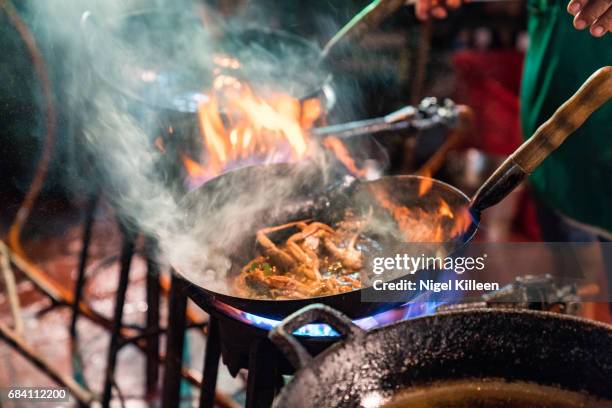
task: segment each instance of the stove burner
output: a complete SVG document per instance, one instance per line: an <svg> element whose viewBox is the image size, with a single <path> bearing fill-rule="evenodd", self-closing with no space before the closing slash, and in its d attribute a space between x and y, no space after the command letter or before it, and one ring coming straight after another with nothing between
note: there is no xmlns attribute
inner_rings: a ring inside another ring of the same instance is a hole
<svg viewBox="0 0 612 408"><path fill-rule="evenodd" d="M188 298L209 314L209 328L204 363L203 377L208 379L201 384L201 407L213 407L216 387L217 372L221 358L232 376L236 376L243 369L248 369L246 400L246 408L270 406L274 397L284 385L284 376L293 374L296 370L285 357L268 339L269 330L278 325L279 321L256 315L234 308L213 298L201 295L201 291L178 276L173 274L168 327L168 339L172 340L167 348L166 359L174 364L167 364L165 378L164 401L175 401L179 398L180 386L180 362L183 355L183 336L187 327L185 317ZM362 329L371 330L395 323L440 312L465 308L490 307L538 308L542 310L569 312L575 309L570 306L578 300L574 285L557 285L551 277L535 277L525 276L494 293L487 293L475 301L464 298L459 293L455 299L442 301L430 292L422 293L411 301L396 308L354 321ZM339 334L326 324L311 324L295 332L302 337L301 343L311 355L317 355L337 341Z"/></svg>
<svg viewBox="0 0 612 408"><path fill-rule="evenodd" d="M354 320L354 323L365 330L370 330L384 326L389 324L435 313L437 308L446 302L432 301L416 299L396 308L367 317ZM215 306L221 309L230 316L242 322L264 330L270 330L279 324L280 321L245 312L227 305L218 303ZM338 337L339 333L326 324L309 324L295 331L295 335L307 337Z"/></svg>

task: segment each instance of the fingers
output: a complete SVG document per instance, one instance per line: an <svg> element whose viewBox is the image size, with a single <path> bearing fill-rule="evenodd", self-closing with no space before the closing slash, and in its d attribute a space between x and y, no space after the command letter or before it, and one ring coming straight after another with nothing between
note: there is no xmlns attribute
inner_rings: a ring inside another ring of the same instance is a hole
<svg viewBox="0 0 612 408"><path fill-rule="evenodd" d="M608 24L609 16L605 16L612 6L612 0L572 0L568 5L568 12L575 16L573 24L576 29L582 30L591 25L591 32L593 35L600 36L609 30L607 24ZM601 23L594 24L600 19L602 19Z"/></svg>
<svg viewBox="0 0 612 408"><path fill-rule="evenodd" d="M596 37L600 37L609 32L612 32L612 6L603 15L599 17L593 25L590 30L591 34Z"/></svg>
<svg viewBox="0 0 612 408"><path fill-rule="evenodd" d="M446 3L447 6L451 9L458 9L461 4L461 0L447 0Z"/></svg>
<svg viewBox="0 0 612 408"><path fill-rule="evenodd" d="M430 0L417 0L416 4L415 5L415 12L416 16L419 20L424 21L428 20L429 16L430 8Z"/></svg>
<svg viewBox="0 0 612 408"><path fill-rule="evenodd" d="M465 0L417 0L415 4L415 13L417 18L422 21L426 21L431 17L438 19L442 19L448 17L448 9L457 9Z"/></svg>
<svg viewBox="0 0 612 408"><path fill-rule="evenodd" d="M567 10L571 15L576 16L583 6L581 1L579 0L572 0L568 3Z"/></svg>
<svg viewBox="0 0 612 408"><path fill-rule="evenodd" d="M445 8L441 6L437 6L432 9L431 14L434 18L441 19L446 18L448 13L447 12Z"/></svg>

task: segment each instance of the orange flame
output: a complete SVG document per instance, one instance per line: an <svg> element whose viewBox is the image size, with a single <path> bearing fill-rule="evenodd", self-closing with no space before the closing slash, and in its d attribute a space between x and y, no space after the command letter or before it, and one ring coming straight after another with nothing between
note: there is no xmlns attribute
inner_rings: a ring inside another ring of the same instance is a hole
<svg viewBox="0 0 612 408"><path fill-rule="evenodd" d="M420 175L422 176L421 180L419 184L419 191L418 193L419 197L422 197L430 191L433 185L433 179L431 178L431 174L428 170L424 170Z"/></svg>
<svg viewBox="0 0 612 408"><path fill-rule="evenodd" d="M451 236L457 237L465 233L473 223L473 219L468 207L461 207L455 212L456 218L455 222L451 231Z"/></svg>
<svg viewBox="0 0 612 408"><path fill-rule="evenodd" d="M243 164L282 162L295 162L305 157L315 149L305 130L310 129L323 111L317 98L301 102L287 94L274 94L265 99L254 94L248 85L229 75L218 75L213 82L214 91L209 98L198 106L199 127L203 142L204 152L199 161L183 155L183 161L191 186L196 186L209 179ZM223 60L224 65L235 66L235 61Z"/></svg>
<svg viewBox="0 0 612 408"><path fill-rule="evenodd" d="M468 210L462 206L453 210L449 204L441 198L437 207L432 211L416 204L412 208L393 201L391 192L380 186L374 185L372 189L373 194L379 204L391 214L405 242L438 243L451 241L465 232L471 224L472 220Z"/></svg>
<svg viewBox="0 0 612 408"><path fill-rule="evenodd" d="M367 169L359 169L355 161L350 154L348 150L342 141L338 137L329 136L324 139L323 144L326 148L330 150L334 155L349 171L353 175L360 178L364 178L367 173Z"/></svg>
<svg viewBox="0 0 612 408"><path fill-rule="evenodd" d="M445 241L444 240L444 232L442 226L439 224L435 226L435 231L434 233L432 242L436 243Z"/></svg>
<svg viewBox="0 0 612 408"><path fill-rule="evenodd" d="M203 167L201 166L195 161L184 155L182 155L182 160L186 170L191 177L197 178L201 178L205 177L206 173L204 171Z"/></svg>
<svg viewBox="0 0 612 408"><path fill-rule="evenodd" d="M443 217L451 218L451 219L455 217L449 205L444 199L440 198L440 203L438 209L438 214Z"/></svg>

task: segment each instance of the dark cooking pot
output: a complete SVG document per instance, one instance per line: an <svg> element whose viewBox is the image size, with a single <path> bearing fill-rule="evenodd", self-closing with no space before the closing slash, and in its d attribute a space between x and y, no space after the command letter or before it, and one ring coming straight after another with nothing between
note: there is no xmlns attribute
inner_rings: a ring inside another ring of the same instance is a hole
<svg viewBox="0 0 612 408"><path fill-rule="evenodd" d="M207 98L207 94L211 89L212 79L224 72L238 78L248 78L249 84L263 91L278 91L287 92L302 101L318 98L324 108L330 108L335 100L330 84L331 76L326 63L339 43L358 38L376 26L404 4L404 0L374 1L367 6L333 36L323 48L298 36L283 31L249 27L236 30L228 28L210 13L196 8L178 12L165 9L144 9L109 18L93 17L90 12L83 13L82 24L86 46L94 60L94 68L98 75L118 91L151 106L184 112L195 112L199 103ZM217 57L229 57L240 62L239 67L225 59Z"/></svg>
<svg viewBox="0 0 612 408"><path fill-rule="evenodd" d="M233 292L232 283L242 267L257 255L259 248L256 239L256 230L299 220L312 219L332 225L343 219L348 208L356 214L366 214L373 208L373 218L377 220L376 226L368 237L373 239L377 245L363 250L371 256L378 256L383 253L395 253L401 232L395 231L394 222L385 209L381 207L372 191L377 189L391 195L395 203L430 213L442 197L454 212L459 212L469 199L453 187L439 181L433 181L430 192L424 196L419 196L419 185L424 178L415 176L403 176L385 177L370 181L341 178L339 174L326 174L315 167L303 164L275 164L242 168L225 174L209 181L186 196L184 207L187 220L207 219L207 226L193 236L202 243L210 242L229 257L231 265L226 277L212 282L203 273L207 265L204 259L202 267L188 270L175 267L177 271L189 281L199 287L198 293L209 301L218 300L246 312L270 318L281 319L309 304L324 303L354 318L359 318L383 311L405 302L405 299L383 302L362 302L362 295L366 288L349 292L312 298L280 300L243 298ZM472 236L475 224L465 232L444 244L451 250L461 245ZM241 210L228 219L223 209L238 205ZM362 280L366 286L373 276L368 267L363 269ZM259 197L270 197L264 205L256 206L251 204ZM450 236L454 223L450 222L444 225L445 236ZM225 240L224 235L231 235L231 239ZM231 230L231 234L218 232Z"/></svg>
<svg viewBox="0 0 612 408"><path fill-rule="evenodd" d="M554 387L548 389L552 393L563 393L560 389L584 393L599 399L595 405L583 405L600 408L612 406L612 326L575 317L544 312L507 310L465 310L422 317L366 332L354 324L344 315L324 305L312 305L290 316L270 332L269 337L286 355L298 371L275 400L274 407L282 408L333 407L377 407L382 405L398 392L410 388L457 380L501 379L512 382L519 381ZM346 337L313 359L291 333L298 328L313 322L325 322Z"/></svg>
<svg viewBox="0 0 612 408"><path fill-rule="evenodd" d="M298 36L281 31L257 28L221 31L222 24L205 19L191 11L180 12L155 9L145 9L107 18L87 12L82 16L82 28L85 45L92 59L93 69L98 77L119 93L152 107L187 113L197 112L198 104L207 99L212 87L213 78L224 73L239 78L248 78L250 84L262 93L278 91L286 92L302 101L319 97L323 108L330 108L335 100L331 86L331 74L317 63L321 52L318 46ZM228 58L233 58L240 62L240 66L234 66Z"/></svg>
<svg viewBox="0 0 612 408"><path fill-rule="evenodd" d="M82 18L83 42L97 80L106 86L96 88L111 97L112 105L121 106L132 114L140 125L152 138L160 136L166 152L160 165L169 180L183 179L183 168L177 156L188 152L194 157L202 148L199 138L191 137L200 132L196 115L198 105L210 97L213 80L222 74L245 80L260 94L277 91L292 94L305 108L309 102L318 101L323 110L318 124L325 122L325 113L333 107L336 98L331 85L332 76L324 61L334 47L328 46L324 54L317 45L301 37L278 30L251 28L230 29L207 13L204 17L191 8L181 11L161 9L142 9L119 15L108 16L86 12ZM392 123L386 120L397 121L397 111L391 117L359 122L349 126L321 128L312 135L321 138L337 131L352 136L388 131L398 133L409 127L406 122ZM374 8L369 8L334 37L333 45L372 26L400 5L396 0L393 8L386 2ZM97 101L99 95L92 93L92 101ZM239 67L232 64L236 61L240 62ZM410 112L400 111L404 116ZM104 106L110 104L104 99Z"/></svg>

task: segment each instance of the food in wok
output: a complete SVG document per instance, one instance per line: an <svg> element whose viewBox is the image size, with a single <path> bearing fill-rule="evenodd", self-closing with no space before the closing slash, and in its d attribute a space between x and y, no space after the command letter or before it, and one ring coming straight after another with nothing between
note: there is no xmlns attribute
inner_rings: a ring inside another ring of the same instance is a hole
<svg viewBox="0 0 612 408"><path fill-rule="evenodd" d="M255 234L259 249L255 257L243 266L233 283L234 294L243 298L277 300L301 299L339 294L362 288L367 282L366 276L368 257L388 246L390 241L399 237L403 242L440 243L444 241L443 227L455 217L447 204L442 210L435 205L433 211L427 211L421 208L409 208L397 205L389 208L389 201L378 197L387 218L391 215L393 226L388 226L381 215L374 216L372 207L358 214L348 209L338 222L326 223L313 219L290 222L261 229Z"/></svg>
<svg viewBox="0 0 612 408"><path fill-rule="evenodd" d="M362 282L360 275L364 262L364 248L371 240L363 234L370 217L358 217L348 211L344 218L332 226L318 221L302 220L262 229L257 232L256 238L263 251L244 266L234 282L234 290L239 296L258 299L298 299L342 293L361 288ZM273 241L272 234L290 233L289 237L278 244Z"/></svg>

